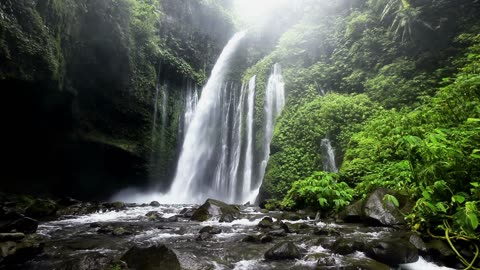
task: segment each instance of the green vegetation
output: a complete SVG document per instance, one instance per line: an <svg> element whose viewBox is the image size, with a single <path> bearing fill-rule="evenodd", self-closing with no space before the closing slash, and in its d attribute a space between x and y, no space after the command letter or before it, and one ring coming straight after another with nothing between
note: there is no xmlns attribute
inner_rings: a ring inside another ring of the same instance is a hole
<svg viewBox="0 0 480 270"><path fill-rule="evenodd" d="M458 240L479 242L480 162L480 38L474 12L479 10L478 2L456 7L449 0L439 1L370 0L365 3L351 4L348 12L333 5L326 6L310 1L308 9L320 11L314 15L307 11L303 18L282 36L275 51L249 70L246 74L267 74L269 66L276 62L283 66L288 95L287 104L278 122L271 147L271 155L261 192L263 196L270 199L269 206L290 209L306 208L337 211L355 199L359 199L378 187L386 187L409 195L416 203L406 219L412 228L449 241L453 249ZM338 174L319 172L323 168L320 143L323 138L329 138L335 147L340 170ZM395 197L384 198L395 205ZM461 257L462 262L468 267L469 262ZM259 86L260 96L264 85ZM328 92L323 98L320 92Z"/></svg>
<svg viewBox="0 0 480 270"><path fill-rule="evenodd" d="M338 182L338 175L336 174L321 172L314 172L313 175L303 180L297 181L294 183L283 200L281 206L286 209L293 209L304 208L310 206L315 206L315 209L324 210L329 210L333 209L337 211L344 207L349 205L353 201L354 190L348 186L348 184L344 182Z"/></svg>

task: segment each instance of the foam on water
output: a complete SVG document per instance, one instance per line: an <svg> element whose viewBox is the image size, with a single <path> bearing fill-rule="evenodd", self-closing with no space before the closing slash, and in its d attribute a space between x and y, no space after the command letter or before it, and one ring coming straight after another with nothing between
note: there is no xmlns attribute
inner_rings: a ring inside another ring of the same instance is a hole
<svg viewBox="0 0 480 270"><path fill-rule="evenodd" d="M440 266L436 265L430 262L427 262L424 258L420 257L418 261L414 263L404 264L403 263L400 267L400 269L407 270L454 270L456 269Z"/></svg>
<svg viewBox="0 0 480 270"><path fill-rule="evenodd" d="M258 269L258 265L260 262L260 260L244 260L237 262L234 266L234 270L249 270Z"/></svg>

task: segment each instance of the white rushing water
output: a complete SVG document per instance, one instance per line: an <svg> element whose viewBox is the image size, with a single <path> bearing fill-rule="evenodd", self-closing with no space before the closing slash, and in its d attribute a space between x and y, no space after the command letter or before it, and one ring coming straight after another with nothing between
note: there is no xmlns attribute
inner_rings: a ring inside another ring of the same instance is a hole
<svg viewBox="0 0 480 270"><path fill-rule="evenodd" d="M222 139L218 132L222 127L217 124L221 123L222 113L222 95L218 93L226 88L224 81L226 75L229 71L230 61L246 32L239 32L231 39L223 50L213 69L210 77L202 92L194 115L186 133L185 138L178 163L174 180L170 191L158 200L168 203L194 203L202 201L208 197L218 194L219 192L209 178L213 177L209 172L216 169L210 167L211 165L210 161L216 158L215 148Z"/></svg>
<svg viewBox="0 0 480 270"><path fill-rule="evenodd" d="M181 122L182 124L181 128L182 136L186 133L191 122L197 106L198 102L198 88L189 84L188 86L187 84L187 89L185 97L185 101L183 118Z"/></svg>
<svg viewBox="0 0 480 270"><path fill-rule="evenodd" d="M253 132L254 124L254 106L255 90L256 76L253 76L250 80L248 84L248 89L247 108L248 106L247 115L246 125L247 131L247 146L246 150L244 171L243 180L243 186L242 199L245 199L249 197L252 190L252 183L254 163L254 157L253 146L254 136Z"/></svg>
<svg viewBox="0 0 480 270"><path fill-rule="evenodd" d="M321 140L321 146L323 150L322 157L323 155L323 170L326 172L332 172L337 173L338 171L335 160L335 155L334 150L331 144L331 141L327 138Z"/></svg>
<svg viewBox="0 0 480 270"><path fill-rule="evenodd" d="M269 78L265 95L265 99L264 112L265 113L264 122L263 155L258 176L256 191L257 193L263 179L270 154L270 147L271 141L273 137L273 133L275 125L275 120L280 114L285 104L285 94L284 83L280 64L275 64L272 73Z"/></svg>
<svg viewBox="0 0 480 270"><path fill-rule="evenodd" d="M202 203L208 198L213 198L230 203L254 203L259 192L270 152L270 145L276 120L283 108L285 101L284 84L279 63L274 65L266 87L264 108L263 112L264 116L264 125L260 131L262 135L261 145L256 145L255 114L256 76L252 77L239 88L235 83L226 81L226 75L230 72L229 67L230 60L235 53L245 33L241 32L236 34L228 43L219 58L206 85L203 89L199 99L197 89L188 86L185 96L184 115L180 117L179 130L179 138L183 139L183 144L174 179L170 190L166 193L139 193L133 190L126 190L116 195L113 200L142 203L154 200L168 204ZM162 102L162 125L167 124L163 117L166 113L167 103ZM163 86L162 91L162 101L166 101L168 97Z"/></svg>

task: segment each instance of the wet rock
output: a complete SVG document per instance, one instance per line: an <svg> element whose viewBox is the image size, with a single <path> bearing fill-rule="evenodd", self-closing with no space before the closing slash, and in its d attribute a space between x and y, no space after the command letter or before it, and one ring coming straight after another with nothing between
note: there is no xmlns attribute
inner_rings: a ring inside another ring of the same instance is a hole
<svg viewBox="0 0 480 270"><path fill-rule="evenodd" d="M113 226L109 225L102 225L97 231L97 233L106 234L112 234L114 230Z"/></svg>
<svg viewBox="0 0 480 270"><path fill-rule="evenodd" d="M369 242L365 250L365 254L369 257L382 263L392 266L396 266L400 264L416 262L419 257L417 248L407 240L403 239L380 239Z"/></svg>
<svg viewBox="0 0 480 270"><path fill-rule="evenodd" d="M88 226L91 228L98 228L102 226L100 223L96 222L92 223Z"/></svg>
<svg viewBox="0 0 480 270"><path fill-rule="evenodd" d="M283 222L279 220L278 220L271 224L271 229L276 230L282 230L286 233L291 233L291 231L288 225Z"/></svg>
<svg viewBox="0 0 480 270"><path fill-rule="evenodd" d="M223 229L211 226L205 226L207 227L203 227L199 232L200 234L204 233L213 234L219 234L223 231L221 230Z"/></svg>
<svg viewBox="0 0 480 270"><path fill-rule="evenodd" d="M406 197L401 195L397 192L393 191L383 188L379 188L370 194L365 200L363 207L363 212L365 220L375 225L379 224L384 226L388 226L401 225L405 224L404 216L396 206L391 202L384 200L385 195L389 194L395 196L399 201L403 201L407 200L400 197Z"/></svg>
<svg viewBox="0 0 480 270"><path fill-rule="evenodd" d="M165 218L164 217L162 221L167 222L177 222L179 221L179 217L177 216L170 216L172 217Z"/></svg>
<svg viewBox="0 0 480 270"><path fill-rule="evenodd" d="M86 215L98 212L98 211L106 209L102 206L97 204L91 203L80 203L78 204L72 205L68 207L59 209L57 212L58 217L59 216L69 216Z"/></svg>
<svg viewBox="0 0 480 270"><path fill-rule="evenodd" d="M287 260L300 259L301 255L298 249L292 242L288 241L284 242L282 242L276 245L267 251L264 256L266 260Z"/></svg>
<svg viewBox="0 0 480 270"><path fill-rule="evenodd" d="M162 214L157 211L151 211L149 212L144 216L148 217L149 220L154 221L158 221L162 219L163 214Z"/></svg>
<svg viewBox="0 0 480 270"><path fill-rule="evenodd" d="M157 201L152 201L152 203L151 201L149 205L153 207L159 207L160 205L161 204Z"/></svg>
<svg viewBox="0 0 480 270"><path fill-rule="evenodd" d="M47 218L55 216L57 211L59 208L58 204L54 201L47 199L36 199L25 211L25 215L34 218Z"/></svg>
<svg viewBox="0 0 480 270"><path fill-rule="evenodd" d="M337 239L333 244L331 249L334 253L342 255L347 255L355 252L356 251L361 251L365 250L365 246L366 246L365 242L363 240L355 239L351 239L343 238L344 237Z"/></svg>
<svg viewBox="0 0 480 270"><path fill-rule="evenodd" d="M261 244L262 243L268 243L273 241L273 237L271 235L267 234L266 235L262 235L259 240Z"/></svg>
<svg viewBox="0 0 480 270"><path fill-rule="evenodd" d="M340 236L340 232L337 230L333 228L330 228L325 227L321 228L315 228L313 232L314 235L321 236Z"/></svg>
<svg viewBox="0 0 480 270"><path fill-rule="evenodd" d="M318 259L317 262L317 268L315 269L329 269L329 267L337 266L336 265L336 259L331 256L325 256L323 257Z"/></svg>
<svg viewBox="0 0 480 270"><path fill-rule="evenodd" d="M62 197L64 198L60 198L60 200L58 202L59 205L65 207L67 207L72 206L77 204L81 204L82 202L73 198L69 197Z"/></svg>
<svg viewBox="0 0 480 270"><path fill-rule="evenodd" d="M269 232L268 231L268 235L275 237L283 237L287 236L287 233L283 230L273 230Z"/></svg>
<svg viewBox="0 0 480 270"><path fill-rule="evenodd" d="M256 243L259 242L260 238L260 235L249 235L245 236L242 240L242 242L252 243Z"/></svg>
<svg viewBox="0 0 480 270"><path fill-rule="evenodd" d="M172 250L166 246L162 244L152 246L148 247L144 247L134 246L129 250L122 256L121 260L126 262L129 268L139 269L146 270L161 270L165 269L172 270L179 270L181 269L179 261L176 254Z"/></svg>
<svg viewBox="0 0 480 270"><path fill-rule="evenodd" d="M418 234L414 233L413 233L408 236L408 239L411 244L412 244L420 251L426 252L427 250L427 246L423 240Z"/></svg>
<svg viewBox="0 0 480 270"><path fill-rule="evenodd" d="M264 217L258 224L257 226L261 228L272 228L273 220L271 217Z"/></svg>
<svg viewBox="0 0 480 270"><path fill-rule="evenodd" d="M204 233L200 233L197 237L196 240L199 241L204 241L209 240L213 238L213 235L208 233L209 232L202 232Z"/></svg>
<svg viewBox="0 0 480 270"><path fill-rule="evenodd" d="M451 267L456 267L452 262L457 262L456 255L446 242L439 239L432 239L426 243L427 251L422 256L428 260L435 261L437 264L444 265Z"/></svg>
<svg viewBox="0 0 480 270"><path fill-rule="evenodd" d="M130 231L123 228L123 227L119 227L114 229L113 228L112 235L117 236L122 236L131 235L134 233Z"/></svg>
<svg viewBox="0 0 480 270"><path fill-rule="evenodd" d="M364 218L363 209L364 200L359 200L346 208L340 215L340 220L341 218L344 222L351 223L359 223L363 221Z"/></svg>
<svg viewBox="0 0 480 270"><path fill-rule="evenodd" d="M19 242L8 241L6 242L0 242L0 261L2 265L7 265L7 269L9 269L8 265L23 263L33 258L39 254L43 253L44 243L39 240L38 236L34 235L29 235L31 236L26 237Z"/></svg>
<svg viewBox="0 0 480 270"><path fill-rule="evenodd" d="M280 219L285 220L293 221L297 221L301 219L302 219L300 215L296 213L289 212L285 212L282 214Z"/></svg>
<svg viewBox="0 0 480 270"><path fill-rule="evenodd" d="M73 258L66 261L59 269L72 270L104 270L108 269L123 270L127 270L128 268L125 262L120 261L116 261L106 255L95 252L89 252L91 253L82 254L78 255Z"/></svg>
<svg viewBox="0 0 480 270"><path fill-rule="evenodd" d="M221 222L231 222L236 219L240 217L240 212L238 207L233 205L229 205L223 202L216 200L208 199L204 204L193 213L191 219L195 221L201 221L201 222L212 219L217 219Z"/></svg>
<svg viewBox="0 0 480 270"><path fill-rule="evenodd" d="M366 257L365 258L359 257L361 258L352 257L354 258L347 258L346 262L344 263L347 264L337 269L348 270L389 270L392 268L387 265ZM338 268L333 268L336 269Z"/></svg>
<svg viewBox="0 0 480 270"><path fill-rule="evenodd" d="M25 238L25 234L23 233L0 233L0 242L4 242L11 241L17 242Z"/></svg>
<svg viewBox="0 0 480 270"><path fill-rule="evenodd" d="M6 232L4 233L15 232L20 232L26 234L28 234L35 233L38 227L38 221L34 219L27 217L22 217L12 222L6 224L0 227L0 232Z"/></svg>
<svg viewBox="0 0 480 270"><path fill-rule="evenodd" d="M117 201L119 202L108 203L104 203L103 206L109 210L117 211L121 211L126 209L127 208L125 203L123 202L121 202Z"/></svg>
<svg viewBox="0 0 480 270"><path fill-rule="evenodd" d="M179 214L186 218L191 218L197 209L198 208L184 208Z"/></svg>

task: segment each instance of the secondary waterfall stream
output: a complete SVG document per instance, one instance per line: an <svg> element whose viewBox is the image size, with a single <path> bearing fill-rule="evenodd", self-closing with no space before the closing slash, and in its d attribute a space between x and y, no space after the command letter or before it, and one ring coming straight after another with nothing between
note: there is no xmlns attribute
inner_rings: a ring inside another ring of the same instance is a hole
<svg viewBox="0 0 480 270"><path fill-rule="evenodd" d="M327 138L321 140L322 153L323 161L323 170L326 172L332 172L337 173L338 169L336 165L335 157L335 153L330 140Z"/></svg>

